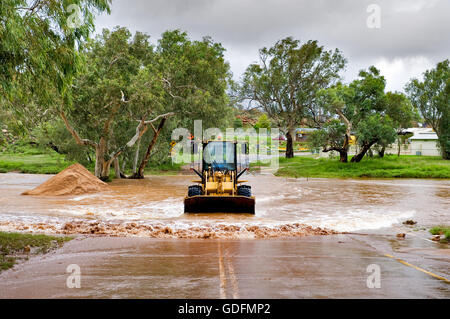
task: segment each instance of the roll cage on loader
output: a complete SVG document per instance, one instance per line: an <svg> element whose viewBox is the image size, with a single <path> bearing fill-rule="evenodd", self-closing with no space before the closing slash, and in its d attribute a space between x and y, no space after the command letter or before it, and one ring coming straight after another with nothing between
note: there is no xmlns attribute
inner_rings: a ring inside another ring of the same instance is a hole
<svg viewBox="0 0 450 319"><path fill-rule="evenodd" d="M244 142L228 141L207 141L202 143L192 142L191 152L194 159L191 165L191 169L199 176L200 180L195 180L196 185L189 186L187 195L184 201L184 209L185 213L242 213L255 214L255 199L252 195L251 186L242 184L248 181L239 180L242 175L248 171L249 165L248 155L249 151L248 143Z"/></svg>

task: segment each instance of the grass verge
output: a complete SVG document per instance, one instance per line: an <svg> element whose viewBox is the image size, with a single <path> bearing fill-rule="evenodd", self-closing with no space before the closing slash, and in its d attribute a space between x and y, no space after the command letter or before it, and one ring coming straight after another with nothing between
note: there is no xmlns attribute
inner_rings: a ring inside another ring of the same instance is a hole
<svg viewBox="0 0 450 319"><path fill-rule="evenodd" d="M66 160L65 156L48 149L42 149L35 147L28 146L17 149L7 151L0 154L0 173L16 172L30 174L57 174L76 162ZM174 164L168 163L157 165L153 165L149 163L143 174L152 175L170 175L179 174L182 164ZM90 164L85 167L92 172L94 172L94 164ZM114 173L112 168L111 171L111 179L114 179ZM129 176L133 173L131 171L127 172L126 172Z"/></svg>
<svg viewBox="0 0 450 319"><path fill-rule="evenodd" d="M450 243L450 226L436 226L429 230L432 235L443 235L446 237L440 241L442 242L447 243Z"/></svg>
<svg viewBox="0 0 450 319"><path fill-rule="evenodd" d="M322 158L316 159L312 157L303 156L290 159L280 158L280 168L276 174L277 176L296 177L337 178L429 178L446 179L450 178L450 161L443 160L439 157L413 156L387 156L383 158L365 158L359 163L342 163L335 159Z"/></svg>
<svg viewBox="0 0 450 319"><path fill-rule="evenodd" d="M37 235L13 233L0 232L0 271L11 268L20 260L27 259L30 255L43 254L51 250L61 246L72 239L71 237L56 237L44 235Z"/></svg>

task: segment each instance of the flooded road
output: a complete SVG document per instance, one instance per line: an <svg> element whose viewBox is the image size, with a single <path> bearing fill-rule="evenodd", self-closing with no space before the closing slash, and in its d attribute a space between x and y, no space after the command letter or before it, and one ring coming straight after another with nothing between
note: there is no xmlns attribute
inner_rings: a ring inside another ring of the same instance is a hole
<svg viewBox="0 0 450 319"><path fill-rule="evenodd" d="M67 223L75 223L67 227L75 233L80 224L93 223L101 229L102 225L146 225L147 229L155 229L155 225L167 233L177 233L182 230L180 237L184 237L188 232L206 228L213 232L224 230L239 233L235 238L254 237L254 232L243 231L252 227L279 228L285 225L295 229L299 224L329 229L340 232L382 231L393 227L402 227L402 222L408 219L415 219L420 227L429 227L450 222L450 180L398 180L306 179L280 178L269 175L246 176L256 198L256 215L210 214L201 214L189 215L183 213L183 199L194 176L152 176L145 180L115 180L110 185L110 191L90 195L50 197L20 196L21 192L34 188L51 177L42 175L0 174L0 229L56 232ZM126 234L145 236L141 228ZM108 234L114 234L115 228L108 227ZM124 235L117 227L117 235ZM275 232L269 237L277 237ZM289 230L282 235L289 235Z"/></svg>
<svg viewBox="0 0 450 319"><path fill-rule="evenodd" d="M0 274L0 298L302 298L450 298L450 250L448 245L429 241L428 227L450 223L450 180L382 180L294 179L278 178L271 175L248 176L258 203L255 216L222 214L196 215L183 215L183 199L192 176L152 176L143 181L119 180L113 182L108 192L83 196L43 197L21 196L21 192L35 187L50 177L38 175L0 174L0 229L65 234L88 234L76 237L62 248L44 256L33 257L28 261ZM77 264L82 273L80 290L67 288L67 266ZM375 289L367 285L369 265L380 267L381 286ZM304 224L349 233L330 236L304 236L309 233L313 235L321 233ZM406 226L401 223L409 218L418 222L417 226ZM395 237L398 232L407 232L406 238ZM192 238L213 238L204 241ZM93 236L89 234L104 234L109 236Z"/></svg>

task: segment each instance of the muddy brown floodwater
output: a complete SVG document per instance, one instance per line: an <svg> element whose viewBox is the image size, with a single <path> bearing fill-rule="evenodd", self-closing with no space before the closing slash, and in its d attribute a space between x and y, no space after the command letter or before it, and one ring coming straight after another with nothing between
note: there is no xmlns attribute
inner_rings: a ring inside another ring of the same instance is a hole
<svg viewBox="0 0 450 319"><path fill-rule="evenodd" d="M194 176L152 176L145 180L116 180L110 184L110 190L102 193L77 196L47 197L21 196L22 192L34 188L48 179L46 175L0 174L0 230L15 230L37 232L75 234L104 234L116 236L143 236L163 238L256 238L304 236L310 234L329 234L335 232L382 232L387 229L406 227L400 223L413 218L421 228L450 222L450 180L377 180L327 179L302 179L280 178L269 175L247 176L256 198L256 215L210 214L187 215L183 213L183 199Z"/></svg>

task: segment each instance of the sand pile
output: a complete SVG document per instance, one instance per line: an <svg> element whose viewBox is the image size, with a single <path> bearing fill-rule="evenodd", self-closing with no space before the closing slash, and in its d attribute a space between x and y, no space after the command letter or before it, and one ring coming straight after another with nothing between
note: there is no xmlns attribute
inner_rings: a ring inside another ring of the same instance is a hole
<svg viewBox="0 0 450 319"><path fill-rule="evenodd" d="M108 189L108 185L96 177L80 164L74 164L34 189L23 193L22 195L60 196L65 195L77 195L104 191Z"/></svg>

